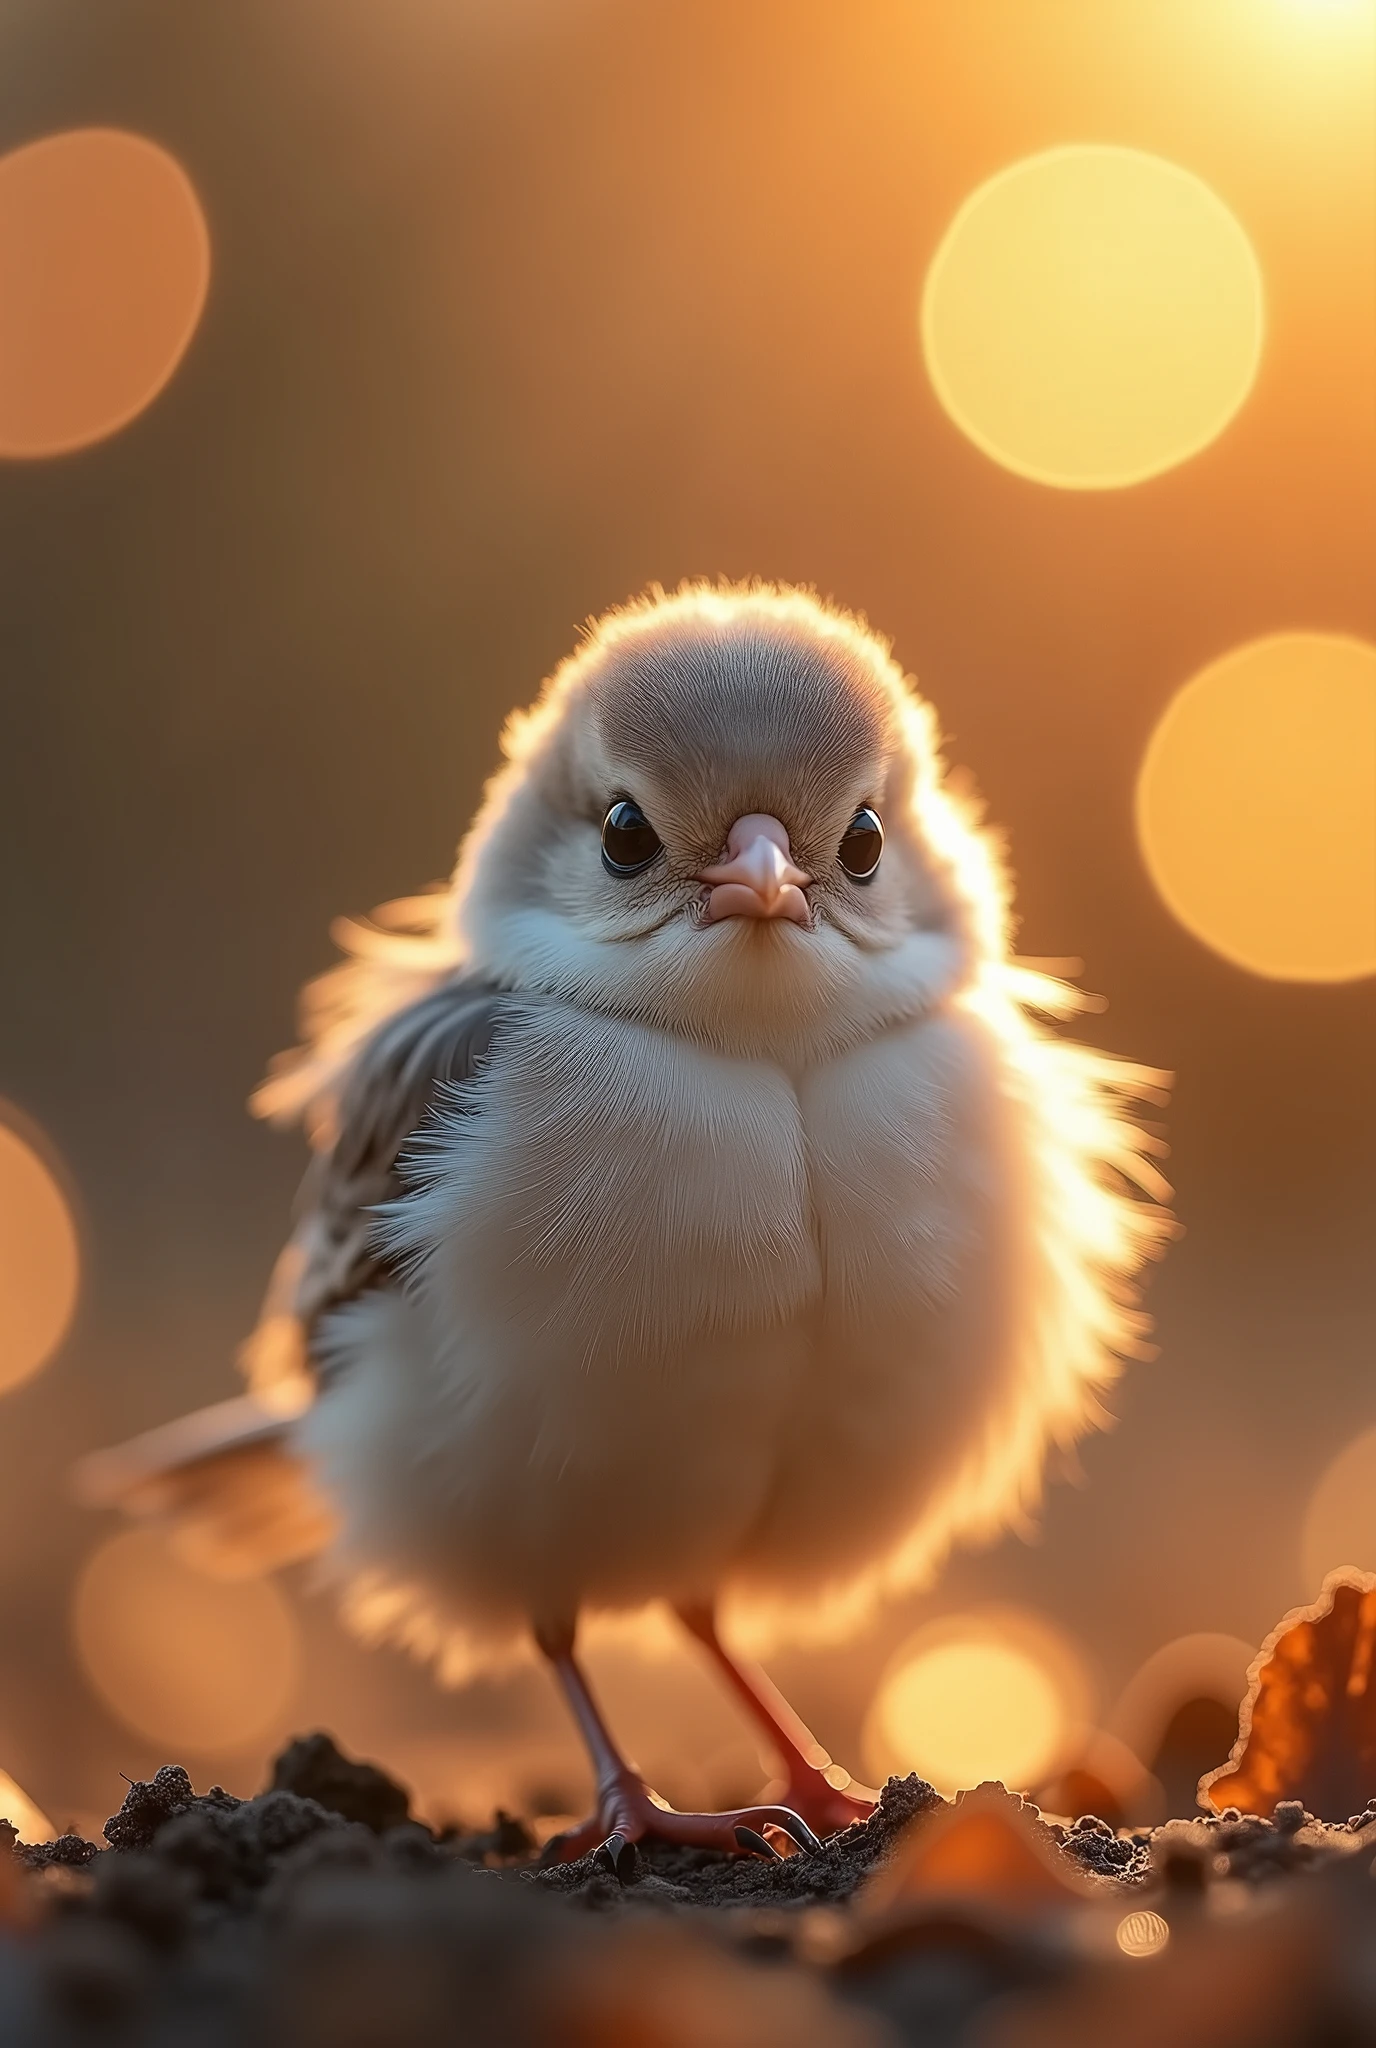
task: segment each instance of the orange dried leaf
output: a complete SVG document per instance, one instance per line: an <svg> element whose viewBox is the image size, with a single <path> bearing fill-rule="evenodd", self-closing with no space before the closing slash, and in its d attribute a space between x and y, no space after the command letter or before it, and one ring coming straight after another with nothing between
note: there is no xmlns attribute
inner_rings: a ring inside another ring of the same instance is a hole
<svg viewBox="0 0 1376 2048"><path fill-rule="evenodd" d="M1268 1816L1279 1801L1295 1799L1321 1818L1338 1821L1361 1809L1376 1791L1376 1576L1347 1567L1327 1575L1317 1603L1291 1611L1267 1639L1249 1671L1249 1692L1241 1708L1238 1737L1228 1761L1199 1780L1199 1804L1221 1811L1230 1806Z"/></svg>
<svg viewBox="0 0 1376 2048"><path fill-rule="evenodd" d="M1051 1838L1030 1815L1002 1791L968 1793L959 1805L916 1817L900 1839L890 1860L870 1879L859 1899L862 1909L872 1914L927 1901L973 1900L1016 1912L1046 1912L1087 1898L1091 1887L1062 1857Z"/></svg>

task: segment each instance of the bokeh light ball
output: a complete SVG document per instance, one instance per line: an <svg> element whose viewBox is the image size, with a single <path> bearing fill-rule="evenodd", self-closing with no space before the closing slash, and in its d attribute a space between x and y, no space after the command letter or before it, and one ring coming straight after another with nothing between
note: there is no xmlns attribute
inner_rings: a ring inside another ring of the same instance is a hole
<svg viewBox="0 0 1376 2048"><path fill-rule="evenodd" d="M0 1394L11 1390L40 1370L52 1358L69 1328L77 1300L80 1262L77 1235L71 1211L55 1174L25 1132L0 1119Z"/></svg>
<svg viewBox="0 0 1376 2048"><path fill-rule="evenodd" d="M1248 235L1209 185L1177 164L1131 148L1085 144L1062 147L1015 162L978 187L960 208L929 264L919 324L927 369L944 410L975 445L1006 469L1044 484L1067 489L1111 489L1136 484L1182 463L1216 439L1244 402L1255 380L1265 327L1261 272Z"/></svg>
<svg viewBox="0 0 1376 2048"><path fill-rule="evenodd" d="M171 1552L160 1535L149 1529L131 1529L110 1538L89 1557L76 1586L72 1612L73 1632L81 1664L94 1690L117 1717L146 1740L174 1755L230 1752L258 1742L278 1726L296 1690L301 1660L298 1625L286 1598L272 1580L227 1580L205 1577Z"/></svg>
<svg viewBox="0 0 1376 2048"><path fill-rule="evenodd" d="M114 129L90 128L49 135L0 157L0 456L35 459L81 448L109 436L141 413L167 384L195 331L206 299L210 267L210 241L201 205L185 171L168 152L146 138Z"/></svg>
<svg viewBox="0 0 1376 2048"><path fill-rule="evenodd" d="M1146 1765L1151 1765L1175 1715L1192 1704L1208 1700L1234 1712L1246 1693L1248 1670L1255 1654L1255 1643L1221 1631L1194 1631L1162 1644L1142 1663L1122 1691L1109 1717L1108 1726Z"/></svg>
<svg viewBox="0 0 1376 2048"><path fill-rule="evenodd" d="M1354 1437L1337 1453L1323 1473L1310 1498L1302 1524L1301 1546L1306 1598L1316 1598L1328 1572L1349 1564L1365 1571L1376 1571L1376 1426Z"/></svg>
<svg viewBox="0 0 1376 2048"><path fill-rule="evenodd" d="M1152 879L1170 909L1187 929L1224 958L1263 977L1312 982L1340 982L1376 973L1376 647L1354 638L1293 632L1249 642L1208 666L1179 691L1159 721L1144 755L1135 799L1139 840Z"/></svg>
<svg viewBox="0 0 1376 2048"><path fill-rule="evenodd" d="M1160 1914L1146 1909L1126 1914L1115 1927L1115 1938L1118 1949L1126 1956L1138 1959L1157 1955L1165 1948L1170 1938L1170 1925Z"/></svg>
<svg viewBox="0 0 1376 2048"><path fill-rule="evenodd" d="M1084 1676L1071 1649L1055 1632L1028 1617L976 1614L945 1618L922 1629L895 1653L878 1687L864 1730L865 1763L876 1779L914 1770L947 1794L995 1779L1020 1792L1032 1789L1051 1775L1081 1733L1086 1704Z"/></svg>

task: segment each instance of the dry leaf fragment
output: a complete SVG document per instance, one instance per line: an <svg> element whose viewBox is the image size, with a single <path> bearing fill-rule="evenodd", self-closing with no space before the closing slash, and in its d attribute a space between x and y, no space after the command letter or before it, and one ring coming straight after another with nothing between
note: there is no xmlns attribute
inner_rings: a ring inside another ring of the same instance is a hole
<svg viewBox="0 0 1376 2048"><path fill-rule="evenodd" d="M1256 1815L1269 1815L1281 1800L1299 1800L1309 1812L1336 1822L1361 1809L1376 1790L1376 1576L1345 1567L1326 1576L1318 1602L1290 1611L1267 1639L1249 1671L1249 1692L1241 1707L1238 1737L1228 1761L1199 1780L1199 1804L1221 1812L1231 1806Z"/></svg>

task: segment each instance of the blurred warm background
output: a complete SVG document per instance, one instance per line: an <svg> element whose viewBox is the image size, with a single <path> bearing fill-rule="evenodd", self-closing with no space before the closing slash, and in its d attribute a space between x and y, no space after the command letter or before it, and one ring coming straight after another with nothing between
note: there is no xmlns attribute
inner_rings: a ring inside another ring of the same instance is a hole
<svg viewBox="0 0 1376 2048"><path fill-rule="evenodd" d="M656 0L9 0L0 19L0 449L4 987L0 1032L0 1772L0 1811L91 1827L169 1757L246 1792L287 1732L319 1724L410 1780L432 1813L568 1810L586 1791L574 1742L537 1671L446 1695L396 1653L359 1650L306 1582L225 1582L68 1504L66 1473L78 1454L227 1393L303 1159L242 1109L268 1054L290 1041L295 988L329 959L328 922L441 875L493 761L499 722L566 650L581 619L654 580L753 573L812 583L891 632L1014 847L1026 955L1083 961L1097 1041L1176 1072L1171 1171L1186 1232L1150 1288L1161 1351L1114 1396L1117 1422L1052 1489L1037 1539L968 1557L850 1646L783 1655L774 1670L834 1753L868 1775L915 1765L948 1787L996 1772L1072 1810L1187 1811L1197 1771L1225 1755L1250 1650L1337 1563L1376 1567L1376 1345L1371 1292L1376 850L1376 8L1367 0ZM680 1802L748 1794L760 1780L750 1741L686 1655L645 1631L608 1638L594 1660L638 1761Z"/></svg>

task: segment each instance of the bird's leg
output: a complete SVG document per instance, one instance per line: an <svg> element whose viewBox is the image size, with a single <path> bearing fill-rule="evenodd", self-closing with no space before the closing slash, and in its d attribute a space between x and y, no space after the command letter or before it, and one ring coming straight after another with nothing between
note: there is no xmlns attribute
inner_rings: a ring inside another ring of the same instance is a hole
<svg viewBox="0 0 1376 2048"><path fill-rule="evenodd" d="M763 1671L734 1658L720 1642L712 1609L707 1606L681 1606L676 1610L685 1627L702 1644L731 1689L779 1755L784 1771L783 1803L796 1812L819 1834L831 1834L874 1812L874 1799L857 1796L833 1785L825 1774L832 1760Z"/></svg>
<svg viewBox="0 0 1376 2048"><path fill-rule="evenodd" d="M536 1640L560 1684L589 1753L595 1777L596 1805L592 1818L546 1844L545 1862L568 1862L596 1850L618 1877L626 1877L635 1864L635 1843L647 1838L735 1853L775 1854L762 1830L772 1827L784 1830L803 1850L818 1847L817 1836L799 1816L780 1804L716 1813L680 1813L663 1804L622 1756L613 1739L574 1652L574 1628L537 1628Z"/></svg>

